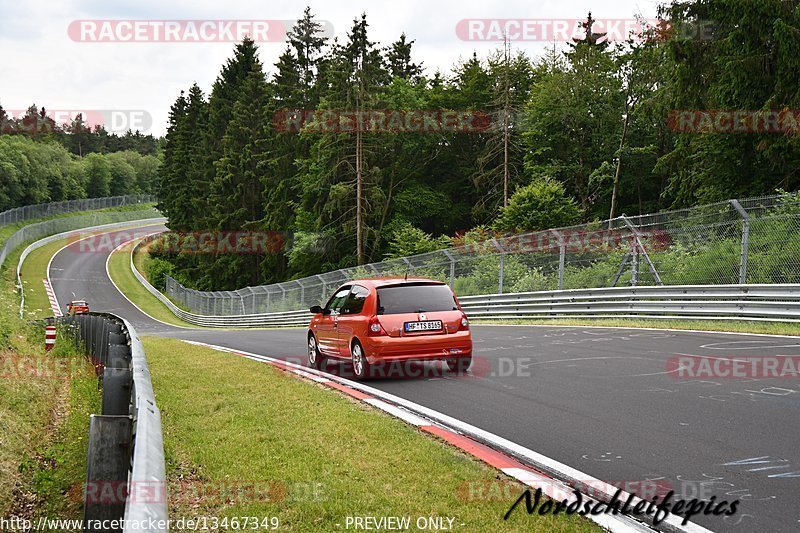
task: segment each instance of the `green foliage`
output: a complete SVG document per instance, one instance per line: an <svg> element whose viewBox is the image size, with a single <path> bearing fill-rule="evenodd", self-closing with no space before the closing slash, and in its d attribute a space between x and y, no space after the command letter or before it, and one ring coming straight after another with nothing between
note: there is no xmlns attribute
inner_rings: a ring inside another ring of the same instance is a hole
<svg viewBox="0 0 800 533"><path fill-rule="evenodd" d="M459 61L449 72L425 72L415 58L413 40L404 34L387 47L373 41L366 15L355 18L344 39L330 41L319 36L319 24L309 9L287 35L288 41L269 77L264 74L255 43L247 38L235 47L206 98L196 85L180 95L171 109L160 187L162 207L171 227L178 230L245 229L283 232L294 236L284 248L261 257L221 255L166 257L194 288L219 290L275 282L438 248L451 234L455 245L493 237L485 228L506 232L530 231L607 218L614 198L614 216L658 211L666 207L799 187L797 135L677 133L669 115L679 109L798 109L798 11L777 0L750 9L744 0L710 0L702 2L673 2L660 14L679 29L696 21L719 21L711 35L649 30L630 42L601 44L590 38L534 59L507 47L481 58L476 54ZM389 110L477 111L493 120L469 132L443 131L415 133L320 130L321 112L381 112ZM659 258L680 277L729 279L735 265L726 258L736 244L685 243ZM622 258L614 254L584 258L565 272L565 287L610 284ZM510 258L506 289L554 288L549 267ZM466 267L457 276L469 291L489 290L493 283ZM712 262L692 273L681 262L698 254ZM111 169L110 185L130 182L118 168ZM298 131L285 131L285 120L302 116ZM434 276L450 276L440 265L425 265ZM789 272L771 266L770 278L785 278ZM6 196L23 189L14 176ZM754 261L770 262L755 245ZM42 190L35 182L31 193Z"/></svg>
<svg viewBox="0 0 800 533"><path fill-rule="evenodd" d="M695 21L714 21L712 39L698 40L685 37L670 40L667 44L668 59L673 68L666 82L671 86L674 109L733 110L747 111L797 109L800 102L800 12L795 3L778 0L766 0L754 3L743 0L717 0L701 2L676 2L664 8L665 16L688 25ZM669 171L669 194L678 206L760 194L778 187L795 191L800 184L796 169L800 163L800 145L797 134L759 133L700 133L680 133L674 147L660 159L659 165Z"/></svg>
<svg viewBox="0 0 800 533"><path fill-rule="evenodd" d="M175 265L172 263L162 258L156 257L152 257L146 264L147 271L146 273L148 279L154 287L159 288L159 290L163 290L166 284L166 276L175 277Z"/></svg>
<svg viewBox="0 0 800 533"><path fill-rule="evenodd" d="M110 196L110 189L111 175L109 162L102 156L98 154L89 154L85 159L85 171L87 180L86 187L87 194L90 198Z"/></svg>
<svg viewBox="0 0 800 533"><path fill-rule="evenodd" d="M403 223L394 228L389 244L389 251L386 256L388 258L396 258L425 253L447 248L451 245L451 241L448 237L444 236L436 238L409 223Z"/></svg>
<svg viewBox="0 0 800 533"><path fill-rule="evenodd" d="M503 208L499 217L495 223L495 228L502 231L513 232L535 231L553 228L568 226L577 222L580 216L580 212L573 199L567 196L563 184L549 177L542 177L527 185L518 189L512 196L507 207Z"/></svg>

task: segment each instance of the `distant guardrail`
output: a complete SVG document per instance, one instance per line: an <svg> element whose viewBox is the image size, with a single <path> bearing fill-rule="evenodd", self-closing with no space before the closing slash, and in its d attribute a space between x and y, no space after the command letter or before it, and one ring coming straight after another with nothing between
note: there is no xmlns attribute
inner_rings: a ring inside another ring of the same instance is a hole
<svg viewBox="0 0 800 533"><path fill-rule="evenodd" d="M105 520L125 520L125 533L136 531L167 531L166 472L160 412L157 407L143 347L133 326L123 318L108 313L91 313L82 315L53 318L46 320L51 324L58 324L84 344L102 382L102 413L91 415L88 444L86 487L84 494L84 523L100 523ZM129 497L144 490L157 497L133 498ZM149 524L145 529L133 529L141 524Z"/></svg>
<svg viewBox="0 0 800 533"><path fill-rule="evenodd" d="M405 274L448 282L459 296L614 287L667 285L800 284L800 193L724 201L680 210L633 216L627 216L575 226L501 236L473 244L456 238L456 247L417 255L403 257L327 272L274 284L246 287L235 290L195 290L168 276L163 290L180 308L202 315L233 315L267 313L303 309L327 299L337 287L351 279L380 276L401 276ZM317 245L327 246L323 237Z"/></svg>
<svg viewBox="0 0 800 533"><path fill-rule="evenodd" d="M800 284L772 284L768 285L695 285L649 286L585 289L485 295L461 297L459 301L467 315L472 319L488 320L574 318L609 318L642 317L659 318L785 321L800 321Z"/></svg>
<svg viewBox="0 0 800 533"><path fill-rule="evenodd" d="M736 285L683 285L620 287L477 295L459 297L459 301L468 317L472 320L555 319L562 318L632 318L695 319L783 321L787 322L800 321L800 284L760 284ZM189 323L206 327L234 328L249 327L283 327L307 325L311 316L307 309L264 314L220 315L207 316L190 313L180 308L139 273L133 262L133 256L146 239L142 239L131 251L130 266L137 279L178 317Z"/></svg>
<svg viewBox="0 0 800 533"><path fill-rule="evenodd" d="M39 248L68 236L74 232L92 226L92 229L110 229L130 225L131 222L158 223L167 220L161 217L151 218L157 211L150 209L141 211L128 211L116 213L104 213L56 219L26 226L11 236L7 242L13 244L7 251L5 244L0 252L0 257L4 258L15 247L31 239L41 235L50 235L37 241L25 248L19 258L16 271L17 285L20 297L19 317L23 318L25 300L22 279L22 265L29 254ZM121 219L121 221L96 226L97 221L107 219ZM62 231L56 234L49 234L53 231ZM66 228L70 229L62 232Z"/></svg>
<svg viewBox="0 0 800 533"><path fill-rule="evenodd" d="M133 261L134 255L141 245L148 242L147 238L140 240L133 248L130 255L130 268L137 280L154 296L159 300L177 317L190 324L203 327L218 328L253 328L286 327L306 325L311 314L306 310L260 314L225 316L207 316L191 313L181 309L167 297L152 285L136 268Z"/></svg>

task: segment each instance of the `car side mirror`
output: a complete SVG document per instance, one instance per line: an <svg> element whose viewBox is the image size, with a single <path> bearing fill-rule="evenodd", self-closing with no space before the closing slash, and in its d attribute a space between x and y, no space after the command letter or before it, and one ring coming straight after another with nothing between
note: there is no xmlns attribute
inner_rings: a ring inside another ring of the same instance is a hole
<svg viewBox="0 0 800 533"><path fill-rule="evenodd" d="M317 305L310 307L310 312L314 314L321 314L323 313L323 309L321 306Z"/></svg>

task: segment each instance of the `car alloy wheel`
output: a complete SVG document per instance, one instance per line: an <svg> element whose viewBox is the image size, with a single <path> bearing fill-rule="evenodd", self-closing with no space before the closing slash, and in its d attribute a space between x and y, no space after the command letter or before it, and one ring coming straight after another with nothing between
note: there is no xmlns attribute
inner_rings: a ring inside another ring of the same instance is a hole
<svg viewBox="0 0 800 533"><path fill-rule="evenodd" d="M316 369L321 369L323 362L323 358L319 351L315 337L313 335L309 335L308 340L308 358L309 366Z"/></svg>
<svg viewBox="0 0 800 533"><path fill-rule="evenodd" d="M370 370L370 366L363 352L363 349L357 341L352 344L351 355L355 378L359 380L367 379Z"/></svg>

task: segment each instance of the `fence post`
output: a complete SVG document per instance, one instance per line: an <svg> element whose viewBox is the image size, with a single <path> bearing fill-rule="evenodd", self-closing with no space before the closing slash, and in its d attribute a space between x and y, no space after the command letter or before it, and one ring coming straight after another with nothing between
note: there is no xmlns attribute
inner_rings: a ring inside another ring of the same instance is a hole
<svg viewBox="0 0 800 533"><path fill-rule="evenodd" d="M322 298L320 299L324 302L327 296L327 285L324 279L321 275L316 275L316 276L320 281L322 285L322 289L321 294Z"/></svg>
<svg viewBox="0 0 800 533"><path fill-rule="evenodd" d="M451 253L447 250L443 250L443 252L450 261L449 284L451 290L454 286L455 264L455 260Z"/></svg>
<svg viewBox="0 0 800 533"><path fill-rule="evenodd" d="M504 278L504 261L505 251L497 240L498 239L492 239L492 244L496 247L499 252L499 260L498 283L498 294L503 294Z"/></svg>
<svg viewBox="0 0 800 533"><path fill-rule="evenodd" d="M565 263L565 256L566 246L564 238L561 232L557 230L551 230L551 232L557 236L559 243L559 256L558 279L558 290L563 290L563 278Z"/></svg>
<svg viewBox="0 0 800 533"><path fill-rule="evenodd" d="M300 304L301 308L306 306L305 301L305 288L301 281L299 279L294 281L300 286Z"/></svg>
<svg viewBox="0 0 800 533"><path fill-rule="evenodd" d="M747 212L736 199L731 199L730 203L743 219L742 235L741 240L740 262L739 275L739 284L746 284L747 266L749 242L750 224L749 215Z"/></svg>

